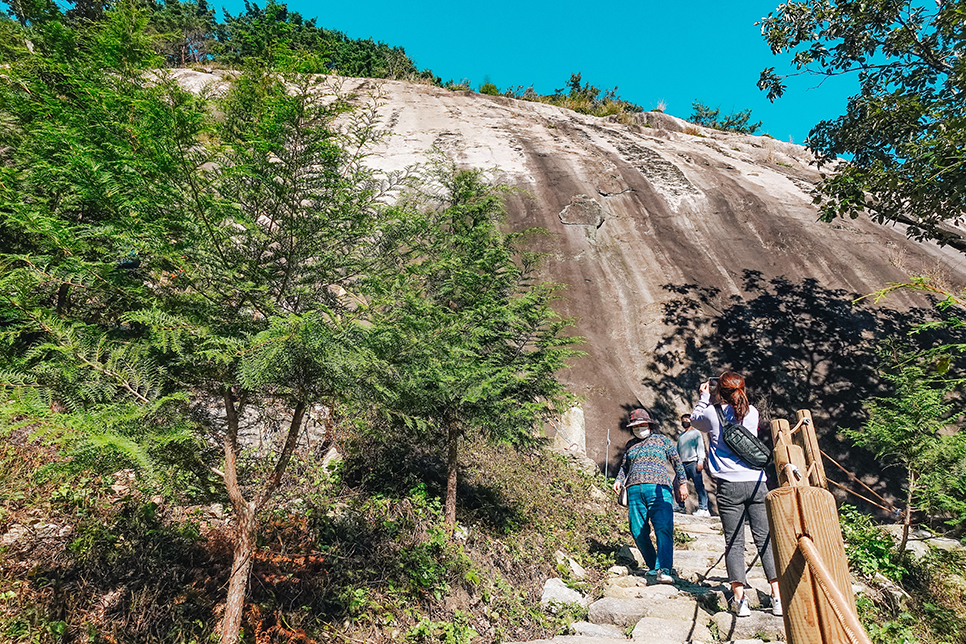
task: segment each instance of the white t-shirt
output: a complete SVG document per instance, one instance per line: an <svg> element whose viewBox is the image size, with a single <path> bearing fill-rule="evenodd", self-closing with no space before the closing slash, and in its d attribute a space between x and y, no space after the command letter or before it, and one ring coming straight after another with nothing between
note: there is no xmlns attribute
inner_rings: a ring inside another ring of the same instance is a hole
<svg viewBox="0 0 966 644"><path fill-rule="evenodd" d="M712 477L735 482L754 482L764 478L764 471L750 468L734 454L721 438L721 425L715 407L710 404L710 393L701 393L700 401L696 405L691 415L692 426L698 430L709 434L708 468ZM754 406L750 406L748 412L740 423L755 435L758 435L759 412ZM737 422L733 408L728 403L721 404L723 416L730 422Z"/></svg>

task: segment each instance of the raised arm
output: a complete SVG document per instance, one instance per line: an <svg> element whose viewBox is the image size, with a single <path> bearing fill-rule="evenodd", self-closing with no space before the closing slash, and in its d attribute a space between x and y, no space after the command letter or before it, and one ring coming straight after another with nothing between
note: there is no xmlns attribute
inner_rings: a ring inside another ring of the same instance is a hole
<svg viewBox="0 0 966 644"><path fill-rule="evenodd" d="M710 386L709 382L705 381L700 386L699 390L700 398L690 416L692 426L702 432L707 433L712 430L711 414L707 413L710 407Z"/></svg>

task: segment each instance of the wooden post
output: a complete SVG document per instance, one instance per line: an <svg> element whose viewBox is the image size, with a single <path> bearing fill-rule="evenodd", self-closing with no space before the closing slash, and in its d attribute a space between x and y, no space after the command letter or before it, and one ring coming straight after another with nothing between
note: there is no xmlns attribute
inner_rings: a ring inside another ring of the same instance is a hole
<svg viewBox="0 0 966 644"><path fill-rule="evenodd" d="M780 486L789 486L807 485L808 481L804 479L807 472L807 462L802 448L798 446L794 440L794 436L790 431L789 423L782 418L771 422L771 428L774 448L773 455ZM797 478L790 470L789 465L793 466L801 474L802 479Z"/></svg>
<svg viewBox="0 0 966 644"><path fill-rule="evenodd" d="M772 420L771 427L773 446L777 449L783 441L787 443L789 439L789 422L783 419Z"/></svg>
<svg viewBox="0 0 966 644"><path fill-rule="evenodd" d="M831 577L824 582L835 586L846 599L853 616L856 611L834 497L825 489L813 487L783 487L770 491L766 498L771 535L784 611L783 617L788 644L838 644L846 642L869 642L868 638L855 640L854 634L845 628L822 589L814 571L807 564L805 557L799 547L799 538L804 535L811 538Z"/></svg>
<svg viewBox="0 0 966 644"><path fill-rule="evenodd" d="M828 488L822 455L818 442L813 418L809 410L798 410L797 415L799 422L806 418L808 423L803 423L801 430L797 433L800 438L799 445L803 448L807 464L811 469L809 480L814 487Z"/></svg>
<svg viewBox="0 0 966 644"><path fill-rule="evenodd" d="M774 451L774 460L779 482L782 487L808 486L808 482L805 478L807 469L805 463L805 457L803 451L800 447L782 442ZM800 472L801 480L795 475L794 471Z"/></svg>

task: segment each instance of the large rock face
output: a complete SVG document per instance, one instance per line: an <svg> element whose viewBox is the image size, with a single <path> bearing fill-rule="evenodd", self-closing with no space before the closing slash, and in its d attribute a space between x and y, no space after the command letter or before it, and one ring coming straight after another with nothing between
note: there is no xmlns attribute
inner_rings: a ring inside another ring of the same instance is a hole
<svg viewBox="0 0 966 644"><path fill-rule="evenodd" d="M670 435L677 433L677 415L691 410L700 380L729 367L747 374L752 400L767 414L786 418L799 408L811 408L834 454L834 425L858 426L863 400L877 390L873 351L876 341L919 320L927 303L905 293L892 296L880 308L851 301L915 273L931 271L960 282L960 254L907 241L902 231L860 220L819 223L811 191L820 177L804 148L764 137L729 134L696 127L658 112L639 115L629 124L582 115L548 105L406 83L347 79L345 89L366 93L377 89L383 94L380 116L393 133L371 161L389 171L425 161L427 151L436 147L461 165L492 169L494 178L522 189L508 200L508 225L515 229L540 226L553 233L534 242L546 254L545 277L568 285L559 313L577 318L575 333L586 338L585 353L562 377L583 402L588 456L611 467L630 434L622 427L628 411L639 404L649 408ZM182 71L185 84L206 83L206 75Z"/></svg>

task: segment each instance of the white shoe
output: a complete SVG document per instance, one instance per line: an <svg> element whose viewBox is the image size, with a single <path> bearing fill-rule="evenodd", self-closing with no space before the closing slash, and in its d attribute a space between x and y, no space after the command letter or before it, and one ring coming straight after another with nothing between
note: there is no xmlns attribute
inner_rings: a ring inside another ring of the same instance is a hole
<svg viewBox="0 0 966 644"><path fill-rule="evenodd" d="M771 599L772 605L772 614L775 616L783 616L783 609L780 597L773 596Z"/></svg>
<svg viewBox="0 0 966 644"><path fill-rule="evenodd" d="M697 509L699 510L695 511L693 516L698 517L709 517L711 516L709 511L705 509Z"/></svg>
<svg viewBox="0 0 966 644"><path fill-rule="evenodd" d="M662 584L674 584L674 579L671 575L667 574L662 570L657 572L656 579L657 583Z"/></svg>
<svg viewBox="0 0 966 644"><path fill-rule="evenodd" d="M737 617L749 617L751 614L748 597L744 597L740 602L735 602L733 609Z"/></svg>

